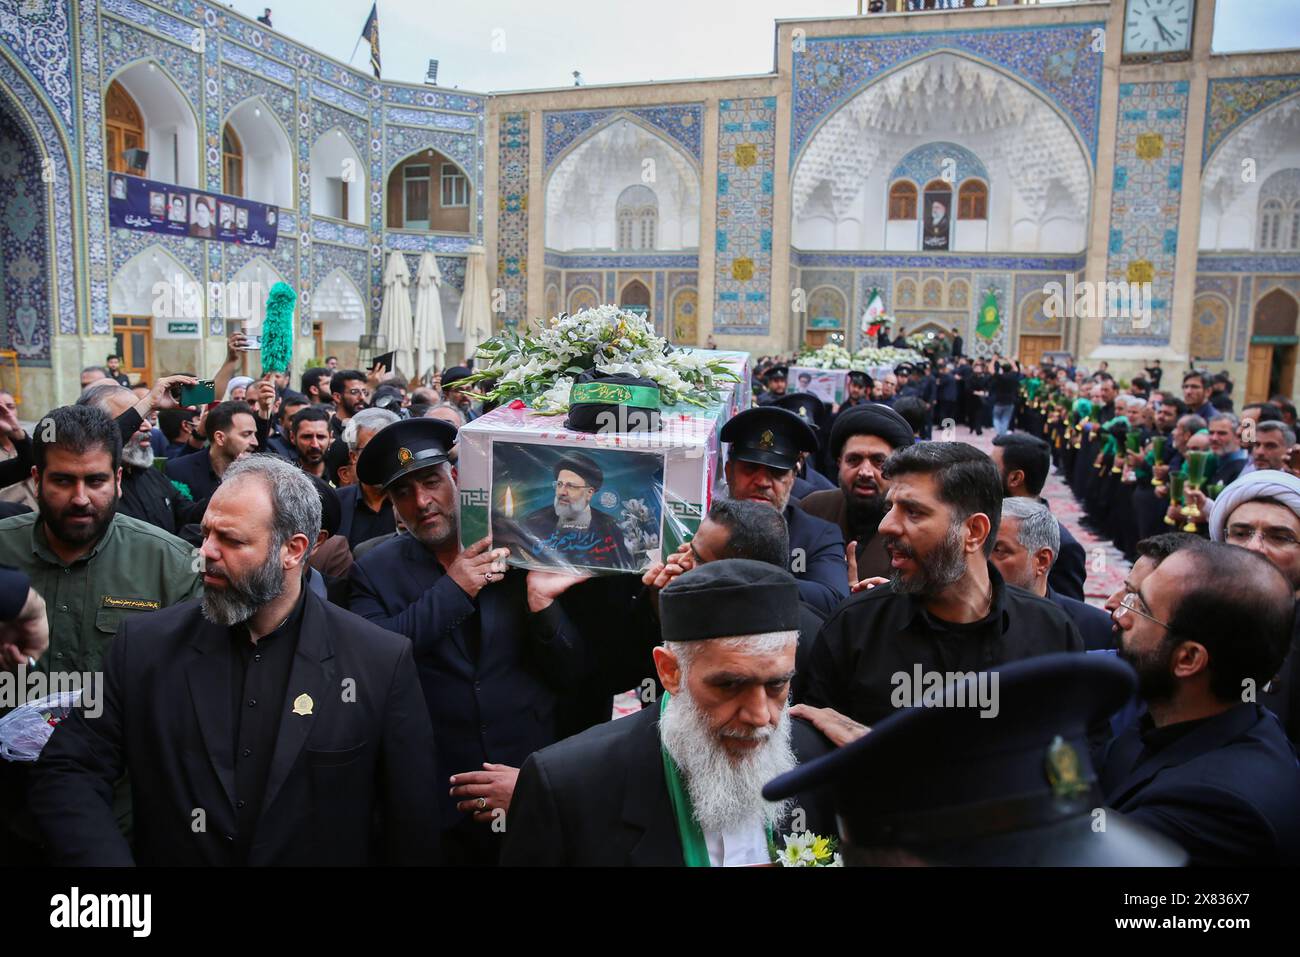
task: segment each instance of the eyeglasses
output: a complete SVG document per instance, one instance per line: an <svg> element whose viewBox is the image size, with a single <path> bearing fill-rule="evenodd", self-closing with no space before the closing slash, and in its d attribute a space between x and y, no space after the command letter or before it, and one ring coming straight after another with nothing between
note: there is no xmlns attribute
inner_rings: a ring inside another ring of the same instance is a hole
<svg viewBox="0 0 1300 957"><path fill-rule="evenodd" d="M1237 525L1228 527L1225 533L1225 540L1230 544L1245 548L1258 536L1264 545L1279 548L1288 548L1300 546L1300 541L1290 532L1283 529L1270 529L1262 530L1246 525Z"/></svg>
<svg viewBox="0 0 1300 957"><path fill-rule="evenodd" d="M345 390L343 394L356 398L366 398L370 394L368 389L358 388L354 389Z"/></svg>
<svg viewBox="0 0 1300 957"><path fill-rule="evenodd" d="M569 483L569 482L556 481L552 483L554 488L558 491L563 491L567 493L573 493L590 487L590 485Z"/></svg>
<svg viewBox="0 0 1300 957"><path fill-rule="evenodd" d="M1117 621L1127 613L1134 613L1151 621L1164 628L1169 628L1168 624L1161 621L1139 607L1143 602L1140 595L1136 592L1127 592L1123 597L1119 606L1111 615Z"/></svg>

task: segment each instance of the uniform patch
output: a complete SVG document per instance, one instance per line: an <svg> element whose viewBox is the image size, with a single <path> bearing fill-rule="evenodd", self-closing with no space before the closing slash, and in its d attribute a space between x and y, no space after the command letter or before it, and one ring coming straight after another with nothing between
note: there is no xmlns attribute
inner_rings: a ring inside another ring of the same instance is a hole
<svg viewBox="0 0 1300 957"><path fill-rule="evenodd" d="M160 601L134 598L121 598L105 595L102 601L102 606L108 608L148 611L158 610L162 607Z"/></svg>

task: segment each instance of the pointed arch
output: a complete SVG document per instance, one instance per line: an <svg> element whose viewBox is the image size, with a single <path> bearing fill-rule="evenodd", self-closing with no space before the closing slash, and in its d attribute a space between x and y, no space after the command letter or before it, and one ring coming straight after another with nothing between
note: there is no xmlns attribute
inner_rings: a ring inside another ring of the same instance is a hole
<svg viewBox="0 0 1300 957"><path fill-rule="evenodd" d="M620 110L579 137L557 156L545 176L545 246L556 251L587 249L613 250L618 248L618 198L632 186L651 188L657 200L657 217L653 248L660 250L696 249L700 241L700 168L685 148L640 118Z"/></svg>
<svg viewBox="0 0 1300 957"><path fill-rule="evenodd" d="M921 52L861 84L811 129L791 162L792 240L797 249L827 248L822 237L834 235L836 250L919 250L920 232L889 216L891 184L905 178L919 184L941 174L938 168L904 172L906 158L938 145L952 149L958 168L954 185L974 176L983 182L993 203L986 203L987 227L974 217L955 231L953 250L983 250L1076 252L1086 243L1095 162L1080 128L1051 98L1008 69L959 49L937 48ZM1047 202L1054 182L1065 188L1070 200L1070 230L1040 228L1051 217ZM963 155L976 158L989 172L983 176L977 168L961 169ZM1027 243L1012 225L1022 219L1033 224ZM913 106L916 99L926 99L925 108Z"/></svg>
<svg viewBox="0 0 1300 957"><path fill-rule="evenodd" d="M279 207L292 208L296 205L295 171L296 165L294 144L297 138L291 138L275 112L260 94L244 99L228 112L223 129L233 128L241 144L243 183L227 183L224 188L233 195ZM240 191L233 193L231 188L237 185Z"/></svg>
<svg viewBox="0 0 1300 957"><path fill-rule="evenodd" d="M314 285L311 306L312 321L323 323L324 339L328 341L355 341L357 337L365 333L367 326L366 298L349 273L341 266L333 269Z"/></svg>
<svg viewBox="0 0 1300 957"><path fill-rule="evenodd" d="M406 154L390 165L385 175L384 206L384 222L388 229L415 229L442 232L470 233L470 210L474 205L474 180L464 166L454 157L432 145L424 145ZM450 185L454 199L461 200L452 205L444 204L444 179L450 176L458 177L464 185Z"/></svg>
<svg viewBox="0 0 1300 957"><path fill-rule="evenodd" d="M245 328L260 330L265 318L265 307L267 296L272 286L277 282L289 282L266 257L259 255L250 259L231 277L231 281L241 297L241 301L247 308Z"/></svg>
<svg viewBox="0 0 1300 957"><path fill-rule="evenodd" d="M163 63L152 57L145 57L123 65L110 76L105 84L105 95L117 83L138 106L143 116L145 148L149 151L148 165L142 175L159 181L194 187L200 187L201 130L193 104L178 81ZM111 166L106 155L106 167Z"/></svg>
<svg viewBox="0 0 1300 957"><path fill-rule="evenodd" d="M310 156L311 194L311 211L313 215L326 216L362 225L366 223L367 202L365 198L368 194L366 166L347 133L339 126L334 126L320 134L312 145Z"/></svg>

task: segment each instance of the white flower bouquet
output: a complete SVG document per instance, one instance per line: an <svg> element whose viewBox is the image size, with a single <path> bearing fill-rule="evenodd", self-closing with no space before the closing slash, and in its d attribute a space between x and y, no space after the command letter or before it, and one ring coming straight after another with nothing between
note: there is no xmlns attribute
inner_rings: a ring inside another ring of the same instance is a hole
<svg viewBox="0 0 1300 957"><path fill-rule="evenodd" d="M837 852L835 840L805 831L783 836L784 847L778 847L770 841L769 848L774 862L783 867L843 867L842 856Z"/></svg>
<svg viewBox="0 0 1300 957"><path fill-rule="evenodd" d="M554 316L537 331L521 334L509 328L479 345L475 359L476 371L461 384L471 387L480 382L495 382L490 391L473 393L501 405L519 398L540 414L561 414L568 410L570 388L579 375L593 369L607 374L628 375L651 379L659 385L662 405L666 407L684 403L704 407L720 401L722 383L739 381L723 360L694 351L674 348L641 316L607 304L573 314Z"/></svg>
<svg viewBox="0 0 1300 957"><path fill-rule="evenodd" d="M853 363L852 368L862 370L887 366L895 366L902 363L916 363L924 361L924 357L920 353L910 349L903 349L890 346L881 348L875 347L859 349L853 356Z"/></svg>
<svg viewBox="0 0 1300 957"><path fill-rule="evenodd" d="M801 367L831 370L847 370L851 367L852 355L844 347L833 344L827 344L815 350L805 351L799 355L796 364Z"/></svg>

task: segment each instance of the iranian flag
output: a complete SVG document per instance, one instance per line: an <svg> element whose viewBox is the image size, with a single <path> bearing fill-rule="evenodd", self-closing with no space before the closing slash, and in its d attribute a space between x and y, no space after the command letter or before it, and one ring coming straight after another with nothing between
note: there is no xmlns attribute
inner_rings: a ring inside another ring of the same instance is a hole
<svg viewBox="0 0 1300 957"><path fill-rule="evenodd" d="M861 319L861 326L864 335L873 337L877 335L880 325L880 318L886 313L881 293L878 288L873 287L869 296L869 300Z"/></svg>

